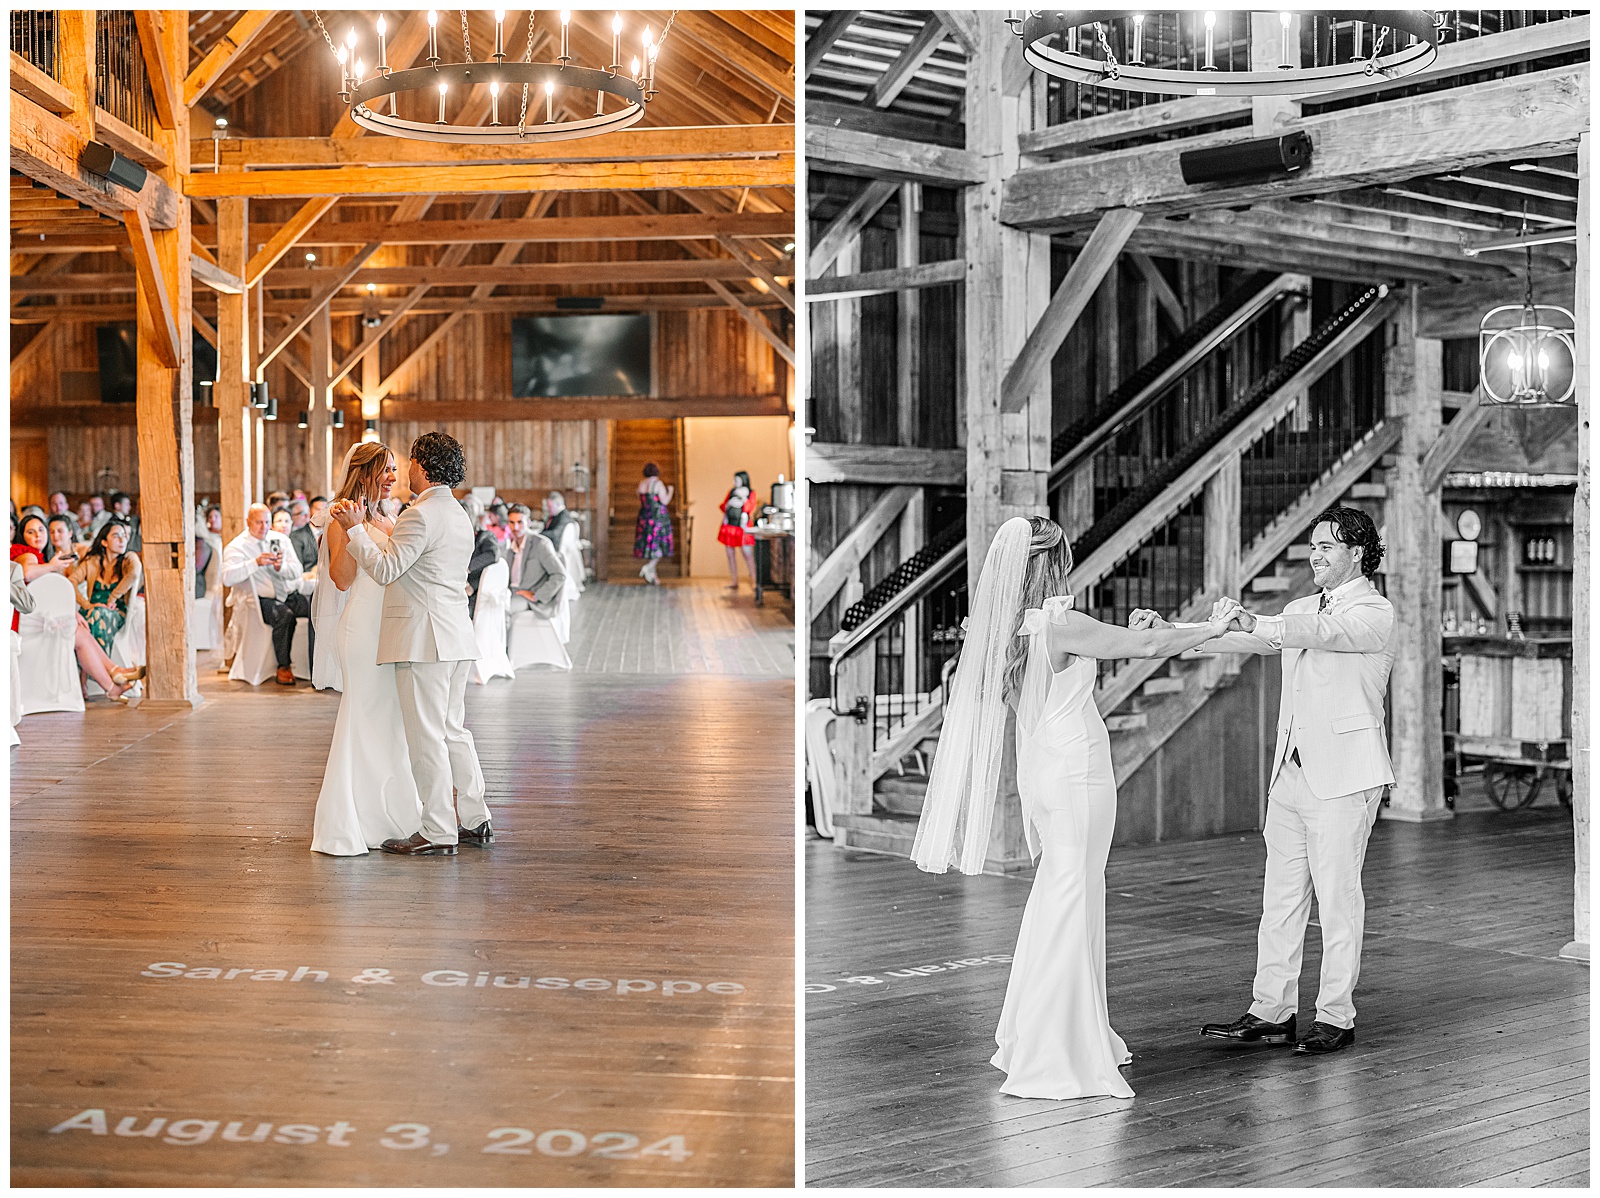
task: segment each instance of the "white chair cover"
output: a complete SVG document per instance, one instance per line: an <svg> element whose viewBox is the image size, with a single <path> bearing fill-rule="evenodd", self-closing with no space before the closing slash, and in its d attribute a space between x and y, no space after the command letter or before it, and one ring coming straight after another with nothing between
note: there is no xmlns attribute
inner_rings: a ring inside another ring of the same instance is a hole
<svg viewBox="0 0 1600 1198"><path fill-rule="evenodd" d="M563 528L559 550L566 574L565 594L574 601L584 590L585 567L582 553L580 532L576 519Z"/></svg>
<svg viewBox="0 0 1600 1198"><path fill-rule="evenodd" d="M245 682L254 686L274 677L277 668L270 627L263 623L253 589L248 585L231 588L235 610L231 627L238 629L238 645L228 679ZM310 678L310 665L307 647L308 619L299 617L291 648L291 664L296 678Z"/></svg>
<svg viewBox="0 0 1600 1198"><path fill-rule="evenodd" d="M74 587L63 575L46 573L27 585L35 601L35 611L20 616L21 649L19 663L22 715L53 711L83 711L85 706L79 676L74 644L76 635L77 605Z"/></svg>
<svg viewBox="0 0 1600 1198"><path fill-rule="evenodd" d="M510 620L508 652L512 668L517 669L537 664L549 664L560 670L571 670L572 664L564 643L558 634L556 621L529 610L512 613ZM563 601L562 610L567 607Z"/></svg>
<svg viewBox="0 0 1600 1198"><path fill-rule="evenodd" d="M804 726L806 773L812 796L815 822L820 835L833 839L835 832L832 817L843 796L833 744L833 729L837 718L832 711L830 698L809 700L806 705Z"/></svg>
<svg viewBox="0 0 1600 1198"><path fill-rule="evenodd" d="M485 567L479 577L474 626L479 652L473 675L475 682L483 684L495 677L514 677L515 673L507 652L509 601L509 566L503 561L496 561Z"/></svg>
<svg viewBox="0 0 1600 1198"><path fill-rule="evenodd" d="M21 639L19 634L10 632L8 641L9 647L9 697L10 701L9 744L13 748L21 743L15 727L22 717L22 708L20 678L20 665Z"/></svg>
<svg viewBox="0 0 1600 1198"><path fill-rule="evenodd" d="M558 611L551 621L561 644L566 646L570 641L572 596L564 589L559 601Z"/></svg>
<svg viewBox="0 0 1600 1198"><path fill-rule="evenodd" d="M209 588L207 595L194 601L190 616L190 635L193 648L198 651L217 650L223 648L223 611L224 595L220 589Z"/></svg>

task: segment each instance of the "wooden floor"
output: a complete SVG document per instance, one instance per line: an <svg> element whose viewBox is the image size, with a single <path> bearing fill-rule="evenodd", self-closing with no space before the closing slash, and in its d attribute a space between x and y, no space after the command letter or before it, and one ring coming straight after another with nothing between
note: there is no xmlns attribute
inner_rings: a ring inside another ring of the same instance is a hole
<svg viewBox="0 0 1600 1198"><path fill-rule="evenodd" d="M998 1094L1001 1074L989 1065L1009 964L1023 905L1030 877L932 877L899 858L839 850L815 837L807 847L806 1166L807 1184L819 1186L1404 1186L1587 1187L1589 1174L1589 988L1587 967L1555 959L1572 930L1572 826L1565 811L1537 808L1518 813L1470 814L1429 826L1379 822L1365 868L1368 918L1355 1047L1326 1058L1297 1058L1285 1049L1243 1049L1198 1037L1200 1023L1237 1017L1249 1004L1264 855L1259 836L1114 851L1108 872L1108 995L1113 1024L1131 1046L1134 1100L1031 1101ZM1308 937L1300 1019L1311 1020L1321 948L1315 931Z"/></svg>
<svg viewBox="0 0 1600 1198"><path fill-rule="evenodd" d="M779 596L770 594L764 606L756 607L747 582L736 594L717 579L664 579L660 587L623 583L610 585L591 583L573 610L573 634L569 649L575 671L594 673L662 674L728 674L748 677L793 679L795 668L795 632L792 610Z"/></svg>
<svg viewBox="0 0 1600 1198"><path fill-rule="evenodd" d="M310 824L338 696L205 678L202 709L177 717L92 701L84 714L27 717L12 755L12 1180L17 1185L791 1185L794 1177L793 682L701 671L675 675L536 672L469 690L468 704L499 840L452 858L325 858L308 852ZM675 592L638 589L638 603L676 612ZM580 611L606 608L606 588L586 594ZM686 619L667 631L684 640L696 627ZM588 629L594 659L605 636Z"/></svg>

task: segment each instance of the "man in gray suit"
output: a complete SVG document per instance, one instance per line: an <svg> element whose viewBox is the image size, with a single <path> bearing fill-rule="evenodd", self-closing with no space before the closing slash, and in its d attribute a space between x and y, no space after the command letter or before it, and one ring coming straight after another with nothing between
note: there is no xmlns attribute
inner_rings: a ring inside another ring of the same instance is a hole
<svg viewBox="0 0 1600 1198"><path fill-rule="evenodd" d="M456 855L458 841L486 846L493 838L485 795L485 783L472 735L464 725L464 690L479 649L467 610L466 573L474 542L471 522L450 491L466 477L461 445L443 432L429 432L413 442L407 480L414 497L383 547L373 542L362 526L363 506L346 499L334 504L331 515L348 531L350 552L372 578L385 587L377 664L393 664L411 764L423 806L422 829L409 838L384 841L383 851L409 855Z"/></svg>
<svg viewBox="0 0 1600 1198"><path fill-rule="evenodd" d="M537 614L552 619L557 616L566 578L565 569L560 556L547 537L529 532L530 510L523 504L513 504L508 513L509 536L500 551L501 558L508 564L512 591L510 609L513 613L531 609Z"/></svg>

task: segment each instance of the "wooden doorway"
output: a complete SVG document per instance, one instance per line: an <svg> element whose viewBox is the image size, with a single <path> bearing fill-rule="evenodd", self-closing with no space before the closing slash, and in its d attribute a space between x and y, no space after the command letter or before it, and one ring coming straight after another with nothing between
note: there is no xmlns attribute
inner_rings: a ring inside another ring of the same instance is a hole
<svg viewBox="0 0 1600 1198"><path fill-rule="evenodd" d="M48 431L44 429L13 429L11 440L11 497L19 508L32 504L48 508L49 480L49 458Z"/></svg>
<svg viewBox="0 0 1600 1198"><path fill-rule="evenodd" d="M614 582L626 582L638 577L640 563L633 555L635 527L639 506L637 490L645 463L653 462L659 467L661 480L675 490L669 508L673 526L674 555L661 560L658 573L666 577L686 577L688 551L683 517L688 501L684 488L681 420L673 419L616 420L611 424L609 466L611 519L609 531L608 578Z"/></svg>

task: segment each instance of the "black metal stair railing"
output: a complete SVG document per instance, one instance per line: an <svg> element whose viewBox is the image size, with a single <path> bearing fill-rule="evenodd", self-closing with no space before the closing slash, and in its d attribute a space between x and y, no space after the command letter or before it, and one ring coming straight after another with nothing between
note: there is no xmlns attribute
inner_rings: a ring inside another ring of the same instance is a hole
<svg viewBox="0 0 1600 1198"><path fill-rule="evenodd" d="M51 78L60 81L59 46L59 12L54 10L44 11L33 10L29 11L13 11L10 15L10 49Z"/></svg>
<svg viewBox="0 0 1600 1198"><path fill-rule="evenodd" d="M154 95L140 44L134 13L129 10L102 10L96 13L95 61L96 105L147 138L153 136L156 126Z"/></svg>

